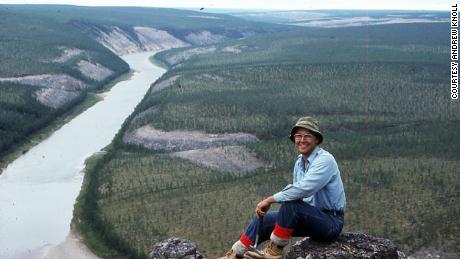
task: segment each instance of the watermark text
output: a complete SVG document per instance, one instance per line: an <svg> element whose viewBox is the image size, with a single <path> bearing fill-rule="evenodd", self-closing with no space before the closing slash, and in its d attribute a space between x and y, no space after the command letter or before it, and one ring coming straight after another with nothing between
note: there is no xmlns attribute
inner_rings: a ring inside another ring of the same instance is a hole
<svg viewBox="0 0 460 259"><path fill-rule="evenodd" d="M456 100L458 99L458 53L458 26L458 8L457 4L452 4L451 9L451 81L450 79L451 85L451 99Z"/></svg>

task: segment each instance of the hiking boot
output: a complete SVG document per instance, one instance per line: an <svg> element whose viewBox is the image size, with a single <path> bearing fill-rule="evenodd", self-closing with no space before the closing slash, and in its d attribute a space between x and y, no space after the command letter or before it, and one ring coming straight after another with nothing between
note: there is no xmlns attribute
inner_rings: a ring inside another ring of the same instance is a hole
<svg viewBox="0 0 460 259"><path fill-rule="evenodd" d="M235 251L232 249L230 249L226 254L224 257L217 258L220 259L243 259L243 256L237 255Z"/></svg>
<svg viewBox="0 0 460 259"><path fill-rule="evenodd" d="M283 247L276 245L274 242L270 241L267 246L263 250L259 251L257 250L249 251L245 254L245 258L246 257L254 259L279 259L283 258Z"/></svg>

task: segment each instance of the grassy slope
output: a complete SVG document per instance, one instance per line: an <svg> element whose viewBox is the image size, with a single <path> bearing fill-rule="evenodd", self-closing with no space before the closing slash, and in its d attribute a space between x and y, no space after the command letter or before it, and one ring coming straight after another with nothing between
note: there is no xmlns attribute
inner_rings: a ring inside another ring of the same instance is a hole
<svg viewBox="0 0 460 259"><path fill-rule="evenodd" d="M268 165L254 174L243 178L232 178L181 160L174 160L145 150L123 145L120 139L130 122L130 118L115 140L113 149L88 177L91 187L85 198L91 205L85 214L79 214L84 226L98 230L106 246L119 247L118 255L136 254L143 257L153 241L175 235L192 239L212 257L227 249L239 236L259 199L278 190L290 181L294 152L286 136L292 123L301 115L312 114L319 119L325 133L324 147L334 154L340 166L347 193L348 203L346 230L363 231L392 239L407 253L425 245L460 252L460 241L457 236L459 222L457 218L460 182L456 176L460 140L454 137L459 124L459 104L448 98L448 47L444 38L448 28L443 24L409 24L320 30L314 29L255 37L228 44L244 46L242 54L218 52L192 58L180 68L168 72L164 77L178 73L182 75L180 85L146 97L131 117L153 106L161 108L159 114L141 121L167 130L179 128L204 130L208 132L254 132L262 141L250 146ZM206 73L221 79L213 80L202 76ZM167 56L167 52L159 54L158 59Z"/></svg>

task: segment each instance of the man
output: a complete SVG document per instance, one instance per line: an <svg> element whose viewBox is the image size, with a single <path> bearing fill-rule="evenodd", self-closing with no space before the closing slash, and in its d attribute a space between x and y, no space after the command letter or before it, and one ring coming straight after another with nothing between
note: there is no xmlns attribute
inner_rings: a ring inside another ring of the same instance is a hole
<svg viewBox="0 0 460 259"><path fill-rule="evenodd" d="M337 164L333 156L319 146L323 140L323 136L316 121L311 117L301 117L291 130L290 138L298 152L300 153L295 163L293 174L293 184L289 184L281 191L259 202L255 208L256 215L243 234L222 259L242 258L244 256L257 259L280 259L283 255L283 249L288 243L290 236L308 236L319 241L329 241L335 239L341 232L344 222L344 213L346 202L343 185ZM267 240L271 240L263 251L248 251L250 246L255 244L257 235L259 235L258 243ZM268 211L272 203L282 203L279 211Z"/></svg>

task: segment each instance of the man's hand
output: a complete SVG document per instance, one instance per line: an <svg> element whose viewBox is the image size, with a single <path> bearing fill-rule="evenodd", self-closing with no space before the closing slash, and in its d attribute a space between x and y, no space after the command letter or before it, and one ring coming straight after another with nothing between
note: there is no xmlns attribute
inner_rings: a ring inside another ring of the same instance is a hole
<svg viewBox="0 0 460 259"><path fill-rule="evenodd" d="M270 208L272 203L275 203L275 201L273 198L273 196L269 196L271 197L266 198L258 203L255 210L256 216L259 218L264 216L266 211L268 211Z"/></svg>

